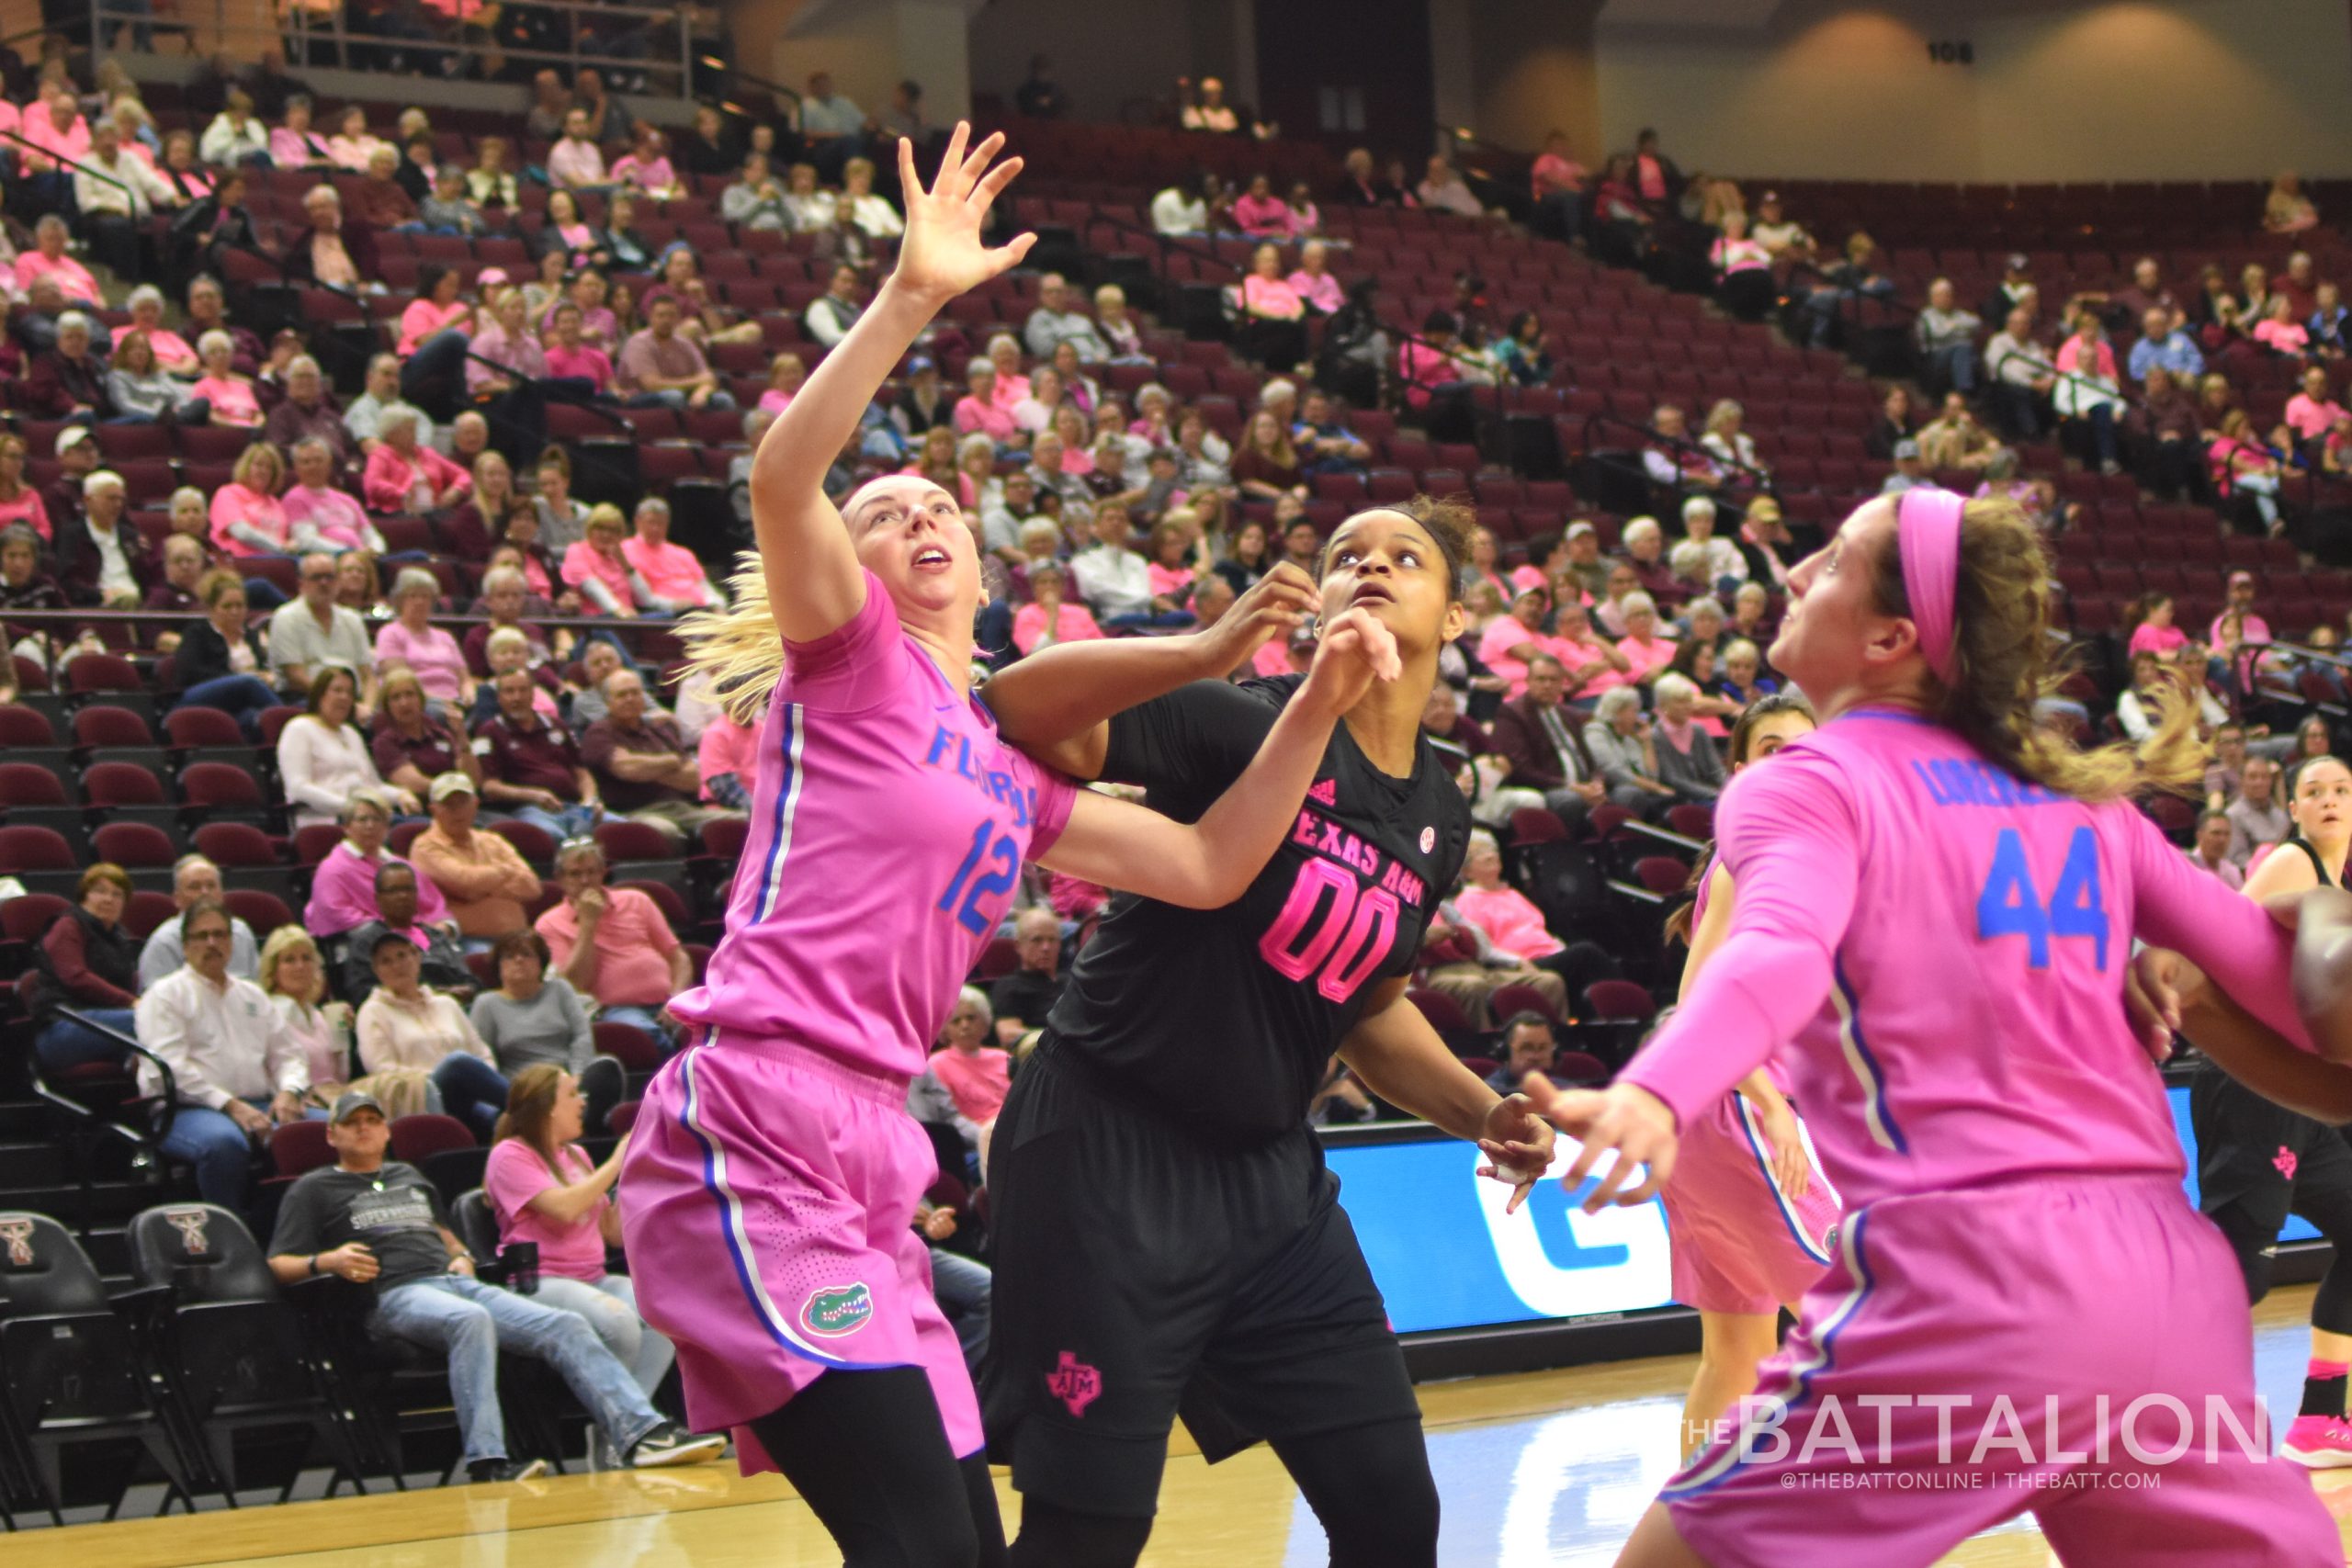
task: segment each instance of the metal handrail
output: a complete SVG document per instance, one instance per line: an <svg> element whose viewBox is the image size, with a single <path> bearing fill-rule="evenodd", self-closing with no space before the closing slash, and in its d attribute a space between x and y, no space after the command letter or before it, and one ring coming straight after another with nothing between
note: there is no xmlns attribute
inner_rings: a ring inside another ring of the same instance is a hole
<svg viewBox="0 0 2352 1568"><path fill-rule="evenodd" d="M1640 433L1646 438L1645 444L1660 446L1671 450L1698 454L1717 468L1729 469L1751 478L1759 491L1769 491L1772 479L1770 472L1733 458L1725 459L1688 436L1671 437L1641 422L1603 412L1588 414L1583 426L1587 453L1593 451L1590 433L1595 425L1612 425Z"/></svg>
<svg viewBox="0 0 2352 1568"><path fill-rule="evenodd" d="M132 188L125 183L94 167L76 161L11 130L0 130L0 138L30 149L61 167L89 175L93 178L130 193Z"/></svg>

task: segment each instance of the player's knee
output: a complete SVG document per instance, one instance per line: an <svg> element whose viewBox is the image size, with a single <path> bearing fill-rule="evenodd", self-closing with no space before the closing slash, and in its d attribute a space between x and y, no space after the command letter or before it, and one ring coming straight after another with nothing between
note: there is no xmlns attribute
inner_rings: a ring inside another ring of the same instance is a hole
<svg viewBox="0 0 2352 1568"><path fill-rule="evenodd" d="M1077 1513L1032 1496L1024 1497L1022 1526L1008 1555L1009 1568L1134 1568L1151 1532L1152 1520Z"/></svg>
<svg viewBox="0 0 2352 1568"><path fill-rule="evenodd" d="M968 1511L958 1495L942 1500L953 1506L910 1510L901 1521L900 1551L887 1563L876 1559L870 1568L978 1568L980 1558L978 1536ZM869 1568L865 1562L853 1559L844 1568Z"/></svg>
<svg viewBox="0 0 2352 1568"><path fill-rule="evenodd" d="M1424 1467L1417 1474L1383 1477L1377 1486L1369 1484L1343 1517L1324 1519L1330 1544L1332 1568L1436 1568L1441 1504L1433 1480Z"/></svg>

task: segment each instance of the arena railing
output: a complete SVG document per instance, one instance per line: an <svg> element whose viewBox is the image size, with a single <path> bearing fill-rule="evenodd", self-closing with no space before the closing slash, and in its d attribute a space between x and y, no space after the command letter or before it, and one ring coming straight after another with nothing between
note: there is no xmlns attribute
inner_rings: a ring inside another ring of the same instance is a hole
<svg viewBox="0 0 2352 1568"><path fill-rule="evenodd" d="M568 80L582 68L593 68L616 78L670 77L641 89L680 98L688 96L709 39L695 37L696 7L628 5L614 0L532 0L527 13L554 23L552 40L535 33L518 41L500 37L479 20L469 20L447 36L398 37L350 28L342 4L320 11L300 3L278 7L277 27L288 61L363 68L355 62L396 54L413 62L430 62L452 77L490 81L506 62L560 69ZM88 45L94 56L107 51L110 41L142 31L188 31L187 12L159 17L146 1L94 0L88 12ZM248 26L232 15L226 0L213 0L211 28L216 39ZM493 6L480 14L495 19L500 13Z"/></svg>
<svg viewBox="0 0 2352 1568"><path fill-rule="evenodd" d="M1666 489L1641 461L1638 451L1657 446L1675 454L1699 457L1716 468L1739 475L1759 493L1771 493L1771 476L1766 471L1736 460L1726 460L1690 438L1668 436L1647 423L1602 412L1588 415L1582 426L1579 457L1624 477L1652 494ZM1641 445L1629 463L1620 456L1628 448L1606 445L1595 440L1595 431L1612 429L1641 436ZM1670 488L1676 510L1699 488L1685 481L1679 462L1676 481Z"/></svg>
<svg viewBox="0 0 2352 1568"><path fill-rule="evenodd" d="M39 632L53 627L52 640L62 646L85 627L121 626L136 630L160 631L183 626L209 619L201 611L186 612L75 608L59 610L9 608L5 616L10 626ZM634 647L643 639L657 637L676 637L678 620L640 616L526 615L522 623L540 631L569 630L582 634L600 632L614 634ZM495 624L491 616L472 614L437 613L429 617L431 626L462 636L475 626ZM109 647L103 651L128 659L147 649ZM91 702L104 703L104 692L83 694ZM370 642L379 621L369 620ZM254 617L250 624L262 625L267 617ZM64 694L53 685L48 694Z"/></svg>
<svg viewBox="0 0 2352 1568"><path fill-rule="evenodd" d="M85 175L102 183L128 192L131 189L126 183L107 174L97 167L68 158L12 130L0 129L0 138L10 143L26 148L64 169Z"/></svg>

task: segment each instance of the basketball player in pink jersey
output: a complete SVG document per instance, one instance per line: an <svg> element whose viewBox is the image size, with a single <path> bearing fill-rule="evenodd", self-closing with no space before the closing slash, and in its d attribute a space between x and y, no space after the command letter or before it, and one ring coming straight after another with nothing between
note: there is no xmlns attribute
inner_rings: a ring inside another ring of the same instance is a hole
<svg viewBox="0 0 2352 1568"><path fill-rule="evenodd" d="M1733 784L1718 815L1722 855L1738 887L1730 930L1678 1014L1607 1090L1562 1096L1555 1119L1584 1145L1566 1176L1573 1190L1607 1156L1585 1206L1645 1200L1673 1175L1679 1135L1780 1047L1817 1147L1847 1205L1835 1263L1805 1300L1799 1330L1764 1367L1736 1431L1703 1449L1667 1486L1619 1560L1636 1568L1845 1562L1925 1568L1973 1532L2030 1508L2063 1562L2341 1565L2338 1534L2301 1472L2265 1452L2243 1291L2221 1235L2183 1201L2181 1154L2160 1083L2120 1005L2133 935L2187 955L2265 1027L2308 1049L2314 1032L2342 1059L2352 1010L2339 1002L2298 1018L2291 997L2341 996L2337 978L2296 963L2297 943L2258 908L2196 870L2128 800L2137 788L2187 782L2202 764L2183 704L2138 758L2119 747L2080 754L2036 728L2032 709L2045 665L2046 557L2014 506L1923 490L1865 503L1791 577L1792 604L1770 657L1815 702L1825 727ZM2166 1400L2188 1412L2180 1423L2134 1419ZM2176 1427L2188 1429L2186 1451L2165 1463ZM2327 922L2305 906L2306 940Z"/></svg>
<svg viewBox="0 0 2352 1568"><path fill-rule="evenodd" d="M1686 1453L1705 1442L1732 1402L1754 1388L1757 1366L1778 1348L1780 1309L1792 1311L1830 1262L1838 1212L1836 1194L1815 1169L1785 1093L1784 1076L1770 1062L1752 1073L1683 1133L1674 1177L1661 1193L1670 1233L1674 1298L1701 1313L1701 1361L1684 1407L1683 1445ZM1761 698L1742 715L1727 740L1727 761L1735 775L1817 728L1811 711L1800 695L1789 692ZM1687 914L1689 949L1677 1001L1685 998L1730 926L1736 894L1729 871L1713 859Z"/></svg>
<svg viewBox="0 0 2352 1568"><path fill-rule="evenodd" d="M973 1391L955 1334L933 1303L926 1249L910 1224L938 1168L930 1141L904 1110L908 1088L980 947L1002 918L1023 861L1192 907L1219 907L1246 888L1287 832L1340 715L1398 663L1391 634L1360 612L1334 620L1301 691L1243 773L1191 826L1073 786L1004 746L969 691L979 581L976 539L955 498L918 476L892 476L860 487L837 513L820 481L888 374L943 304L1017 263L1032 238L988 250L979 236L989 205L1019 168L992 136L968 153L960 124L928 190L900 142L908 224L896 273L759 446L752 483L758 559L737 575L736 608L696 627L697 662L747 711L770 692L748 840L707 981L671 1006L701 1037L665 1067L648 1093L626 1157L627 1243L643 1314L675 1341L694 1426L735 1429L745 1469L781 1468L856 1568L972 1568L1005 1554Z"/></svg>

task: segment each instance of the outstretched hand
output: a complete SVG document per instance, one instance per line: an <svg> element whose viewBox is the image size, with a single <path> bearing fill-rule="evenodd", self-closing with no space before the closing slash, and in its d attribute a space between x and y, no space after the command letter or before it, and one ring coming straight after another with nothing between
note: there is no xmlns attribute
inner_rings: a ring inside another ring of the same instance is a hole
<svg viewBox="0 0 2352 1568"><path fill-rule="evenodd" d="M1023 160L1014 156L989 167L1004 145L1003 134L995 132L967 152L969 124L959 121L951 136L935 180L926 189L917 175L913 145L903 138L899 141L899 162L906 220L898 263L889 283L937 307L1017 265L1035 242L1034 233L1023 232L1002 246L989 248L980 238L992 203L1023 167Z"/></svg>
<svg viewBox="0 0 2352 1568"><path fill-rule="evenodd" d="M1551 1126L1535 1110L1532 1100L1525 1094L1512 1094L1500 1098L1489 1112L1478 1145L1489 1163L1478 1168L1476 1175L1510 1184L1513 1190L1506 1204L1506 1213L1515 1213L1548 1169L1553 1158L1554 1133Z"/></svg>
<svg viewBox="0 0 2352 1568"><path fill-rule="evenodd" d="M1580 1143L1580 1151L1562 1179L1571 1195L1579 1190L1605 1154L1616 1156L1581 1206L1591 1214L1613 1202L1622 1206L1639 1205L1656 1195L1671 1175L1679 1145L1673 1112L1650 1091L1627 1084L1617 1084L1601 1090L1571 1090L1560 1094L1544 1108L1547 1118L1564 1134ZM1647 1178L1626 1189L1645 1164Z"/></svg>
<svg viewBox="0 0 2352 1568"><path fill-rule="evenodd" d="M1319 646L1302 694L1333 713L1344 713L1354 706L1376 680L1393 682L1401 676L1401 657L1391 631L1363 608L1351 608L1324 626Z"/></svg>

